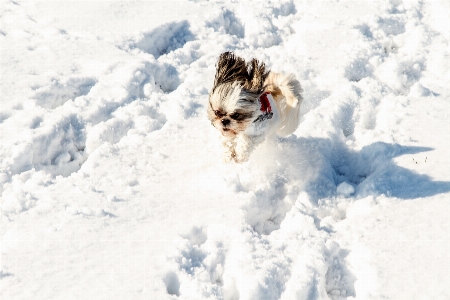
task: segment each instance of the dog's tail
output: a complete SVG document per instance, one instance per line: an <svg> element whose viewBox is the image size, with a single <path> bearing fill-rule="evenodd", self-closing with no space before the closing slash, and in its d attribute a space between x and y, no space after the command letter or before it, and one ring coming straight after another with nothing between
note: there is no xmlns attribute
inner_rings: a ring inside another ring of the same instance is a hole
<svg viewBox="0 0 450 300"><path fill-rule="evenodd" d="M303 100L301 93L303 91L299 81L296 79L294 74L285 74L270 72L265 81L266 91L270 92L276 101L277 107L280 112L281 118L281 124L277 132L278 135L282 136L286 136L293 133L297 128L299 124L300 105Z"/></svg>

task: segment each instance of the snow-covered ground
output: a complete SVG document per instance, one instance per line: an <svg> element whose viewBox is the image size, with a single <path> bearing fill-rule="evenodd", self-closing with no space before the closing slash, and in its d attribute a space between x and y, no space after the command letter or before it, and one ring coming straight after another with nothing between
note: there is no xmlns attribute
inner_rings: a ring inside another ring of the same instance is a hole
<svg viewBox="0 0 450 300"><path fill-rule="evenodd" d="M398 299L450 299L450 11L449 1L348 1L344 0L302 1L277 0L261 1L44 1L1 1L0 12L1 21L0 140L1 243L0 288L1 299ZM263 142L246 164L223 164L219 134L206 119L207 100L219 54L228 49L246 58L260 58L274 71L294 73L304 87L301 125L291 137Z"/></svg>

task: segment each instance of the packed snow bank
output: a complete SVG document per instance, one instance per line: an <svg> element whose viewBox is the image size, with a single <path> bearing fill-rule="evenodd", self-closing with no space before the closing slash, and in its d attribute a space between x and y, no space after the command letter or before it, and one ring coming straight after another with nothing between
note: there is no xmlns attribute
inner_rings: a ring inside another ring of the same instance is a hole
<svg viewBox="0 0 450 300"><path fill-rule="evenodd" d="M0 126L1 258L0 267L1 293L7 299L59 299L84 298L107 299L388 299L449 298L450 274L448 270L450 190L449 114L449 23L450 6L442 2L395 1L390 3L343 1L304 2L279 0L262 3L199 1L96 3L5 2L1 9L2 68ZM291 137L268 140L259 146L246 164L223 164L218 133L206 120L206 106L218 55L228 49L246 58L258 57L275 71L295 73L305 90L301 124Z"/></svg>

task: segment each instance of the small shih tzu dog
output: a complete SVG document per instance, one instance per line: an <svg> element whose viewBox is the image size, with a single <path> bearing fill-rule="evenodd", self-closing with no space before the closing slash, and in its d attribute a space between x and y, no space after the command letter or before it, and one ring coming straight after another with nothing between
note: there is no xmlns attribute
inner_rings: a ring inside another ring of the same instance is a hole
<svg viewBox="0 0 450 300"><path fill-rule="evenodd" d="M209 95L208 117L214 127L218 129L223 135L223 144L225 148L225 161L246 162L253 149L269 135L275 133L280 136L286 136L294 132L299 124L299 112L301 103L303 99L301 94L302 90L300 83L293 74L284 74L271 72L265 68L265 64L253 59L247 63L241 58L230 52L224 52L219 58L213 88Z"/></svg>

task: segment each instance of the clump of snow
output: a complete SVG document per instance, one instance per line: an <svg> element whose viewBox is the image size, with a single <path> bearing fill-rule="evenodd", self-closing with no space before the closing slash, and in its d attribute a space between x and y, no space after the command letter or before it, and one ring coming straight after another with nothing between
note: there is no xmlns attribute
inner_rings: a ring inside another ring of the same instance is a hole
<svg viewBox="0 0 450 300"><path fill-rule="evenodd" d="M348 197L352 195L355 191L354 187L346 182L343 182L337 186L337 192L338 194L343 196L344 197Z"/></svg>
<svg viewBox="0 0 450 300"><path fill-rule="evenodd" d="M276 0L265 2L240 1L90 2L30 2L18 0L1 3L0 42L2 46L0 93L0 235L1 241L0 292L5 299L43 299L84 298L107 299L381 299L450 299L448 198L450 194L448 99L450 95L449 4L435 1L307 2ZM300 126L291 137L266 139L243 165L222 163L220 135L206 119L208 93L213 83L217 58L223 51L234 51L245 59L259 58L273 71L294 73L304 89Z"/></svg>

